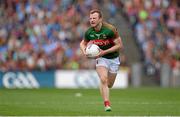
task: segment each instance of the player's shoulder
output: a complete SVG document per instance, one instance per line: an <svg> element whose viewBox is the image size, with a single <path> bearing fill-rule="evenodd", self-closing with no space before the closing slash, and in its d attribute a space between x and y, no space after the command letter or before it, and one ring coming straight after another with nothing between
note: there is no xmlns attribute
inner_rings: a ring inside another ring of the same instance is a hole
<svg viewBox="0 0 180 117"><path fill-rule="evenodd" d="M93 30L92 26L91 28L90 26L85 32L86 35L91 34L89 33L93 31Z"/></svg>
<svg viewBox="0 0 180 117"><path fill-rule="evenodd" d="M113 25L109 23L105 22L103 22L103 25L106 29L111 30L114 34L118 36L118 32L116 27Z"/></svg>
<svg viewBox="0 0 180 117"><path fill-rule="evenodd" d="M114 25L107 22L103 22L103 26L113 31L115 31L117 29Z"/></svg>
<svg viewBox="0 0 180 117"><path fill-rule="evenodd" d="M89 28L85 31L85 36L84 37L85 39L89 39L89 36L93 30L93 28L91 27Z"/></svg>

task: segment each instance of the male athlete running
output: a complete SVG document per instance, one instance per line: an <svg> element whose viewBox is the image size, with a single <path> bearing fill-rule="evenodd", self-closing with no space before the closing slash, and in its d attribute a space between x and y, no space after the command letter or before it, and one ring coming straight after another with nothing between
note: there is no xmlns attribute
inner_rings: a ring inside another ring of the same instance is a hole
<svg viewBox="0 0 180 117"><path fill-rule="evenodd" d="M85 51L87 44L92 43L93 43L99 46L101 50L100 51L99 55L95 57L96 59L96 70L100 79L100 91L104 102L105 110L106 111L111 111L109 95L109 87L110 89L113 85L117 74L117 72L119 69L120 61L119 56L119 52L123 47L122 41L118 33L116 28L112 25L106 22L103 22L103 19L102 14L100 10L94 9L95 10L91 10L89 16L89 21L91 26L85 33L85 38L81 41L80 46L81 49L83 53L87 58L88 56Z"/></svg>

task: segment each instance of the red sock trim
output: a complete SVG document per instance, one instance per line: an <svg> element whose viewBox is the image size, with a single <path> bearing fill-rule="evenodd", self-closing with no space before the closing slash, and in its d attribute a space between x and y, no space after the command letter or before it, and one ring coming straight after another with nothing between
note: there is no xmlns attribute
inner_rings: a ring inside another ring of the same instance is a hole
<svg viewBox="0 0 180 117"><path fill-rule="evenodd" d="M108 101L104 101L104 105L106 106L110 106L110 102Z"/></svg>

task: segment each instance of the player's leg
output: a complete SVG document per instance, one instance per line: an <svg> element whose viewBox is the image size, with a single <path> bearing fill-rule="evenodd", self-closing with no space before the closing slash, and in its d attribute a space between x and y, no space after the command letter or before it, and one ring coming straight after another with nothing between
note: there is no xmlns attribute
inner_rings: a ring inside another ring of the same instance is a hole
<svg viewBox="0 0 180 117"><path fill-rule="evenodd" d="M98 66L97 65L96 70L100 79L100 90L104 103L105 107L105 111L111 111L109 99L109 95L108 80L108 69L106 67L102 66Z"/></svg>
<svg viewBox="0 0 180 117"><path fill-rule="evenodd" d="M117 73L119 69L120 62L119 58L116 58L109 61L110 62L108 76L108 88L112 88L113 85L115 81L117 74Z"/></svg>
<svg viewBox="0 0 180 117"><path fill-rule="evenodd" d="M108 85L107 81L108 83L107 79L108 75L108 71L106 67L101 66L97 66L99 67L96 67L96 70L100 79L100 90L103 100L105 101L109 100L109 93Z"/></svg>
<svg viewBox="0 0 180 117"><path fill-rule="evenodd" d="M96 70L99 76L100 80L100 91L104 102L105 110L105 111L109 111L112 109L110 108L109 95L108 80L108 69L109 71L108 64L109 64L107 60L104 58L98 58L97 61L96 66Z"/></svg>
<svg viewBox="0 0 180 117"><path fill-rule="evenodd" d="M113 85L115 81L117 74L118 73L113 73L109 72L108 75L108 88L112 88Z"/></svg>

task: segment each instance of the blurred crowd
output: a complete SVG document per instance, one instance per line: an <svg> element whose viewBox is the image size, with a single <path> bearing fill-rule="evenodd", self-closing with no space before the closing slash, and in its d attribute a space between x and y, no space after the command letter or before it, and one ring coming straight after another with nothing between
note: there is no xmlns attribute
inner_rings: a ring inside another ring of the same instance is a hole
<svg viewBox="0 0 180 117"><path fill-rule="evenodd" d="M41 70L64 69L91 69L95 68L95 60L87 60L82 54L79 47L79 43L83 38L85 32L89 26L89 11L94 8L102 8L104 3L108 8L110 16L115 15L117 10L115 5L118 0L114 0L110 1L106 0L0 0L0 71L17 70Z"/></svg>
<svg viewBox="0 0 180 117"><path fill-rule="evenodd" d="M93 8L99 8L100 4L102 4L103 0L0 0L0 71L15 70L40 70L63 69L90 69L94 68L94 60L88 60L81 54L79 46L79 42L83 39L85 32L89 25L88 18L89 14L89 10Z"/></svg>
<svg viewBox="0 0 180 117"><path fill-rule="evenodd" d="M90 9L95 8L101 8L104 6L108 8L111 17L114 17L119 9L123 9L132 27L139 48L142 54L142 59L145 64L147 74L156 74L160 70L162 63L166 63L170 65L175 74L179 74L180 66L180 2L177 0L113 0L110 1L106 0L0 0L0 71L15 70L40 70L63 69L91 69L95 67L95 60L87 60L82 54L79 47L79 42L84 38L84 33L89 26L88 18ZM117 5L117 1L122 4L123 8Z"/></svg>
<svg viewBox="0 0 180 117"><path fill-rule="evenodd" d="M171 67L172 71L175 75L179 75L180 71L180 1L178 0L124 0L124 10L133 28L134 34L136 38L136 41L139 47L141 52L143 53L142 60L143 60L145 64L146 72L148 75L152 75L160 72L156 72L160 70L162 63L166 63L167 64Z"/></svg>

